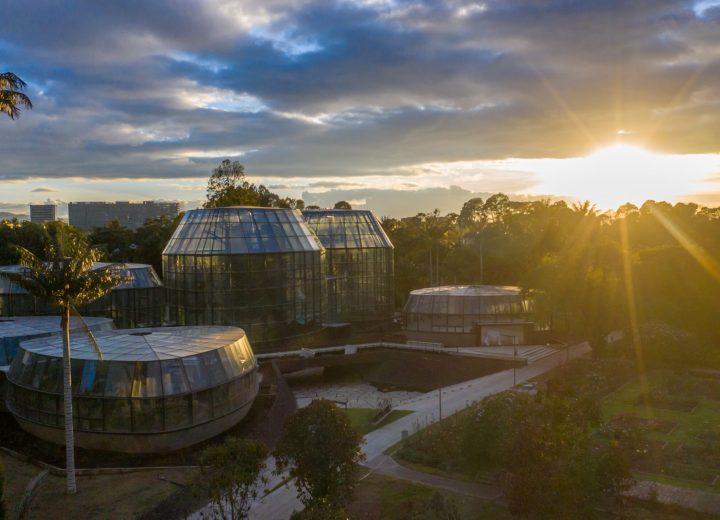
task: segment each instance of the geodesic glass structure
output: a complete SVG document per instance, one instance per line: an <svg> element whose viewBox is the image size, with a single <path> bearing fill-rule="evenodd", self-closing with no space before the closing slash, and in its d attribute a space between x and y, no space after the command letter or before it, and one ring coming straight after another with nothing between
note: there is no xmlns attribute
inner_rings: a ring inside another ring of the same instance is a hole
<svg viewBox="0 0 720 520"><path fill-rule="evenodd" d="M357 323L388 320L392 317L394 297L394 248L374 214L367 210L306 210L302 213L310 229L314 232L326 250L328 306L327 319L331 322Z"/></svg>
<svg viewBox="0 0 720 520"><path fill-rule="evenodd" d="M409 339L442 343L448 345L477 346L512 345L525 343L532 328L532 302L518 287L481 285L479 286L446 286L421 289L411 292L404 308L404 329Z"/></svg>
<svg viewBox="0 0 720 520"><path fill-rule="evenodd" d="M73 333L71 339L74 424L77 445L84 448L139 453L164 452L182 448L210 438L233 426L246 415L258 391L257 363L246 336L241 329L233 327L167 327L105 331L94 335L103 355L101 360L85 333ZM62 390L62 336L51 336L22 342L7 374L6 406L25 430L48 441L63 444L64 420Z"/></svg>
<svg viewBox="0 0 720 520"><path fill-rule="evenodd" d="M179 325L216 324L240 326L246 331L256 349L283 346L295 338L318 329L323 321L324 248L310 231L298 210L251 207L227 207L188 211L163 251L163 272L171 319Z"/></svg>

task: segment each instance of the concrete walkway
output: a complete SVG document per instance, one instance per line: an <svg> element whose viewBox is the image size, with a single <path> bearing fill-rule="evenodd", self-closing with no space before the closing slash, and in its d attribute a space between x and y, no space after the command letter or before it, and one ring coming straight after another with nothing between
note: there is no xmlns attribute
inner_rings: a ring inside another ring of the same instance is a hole
<svg viewBox="0 0 720 520"><path fill-rule="evenodd" d="M720 516L720 494L693 489L663 484L651 481L638 481L632 488L625 493L628 496L646 500L654 501L668 505L675 505L684 508L716 516Z"/></svg>
<svg viewBox="0 0 720 520"><path fill-rule="evenodd" d="M375 458L375 465L359 480L362 480L371 474L376 473L412 482L434 488L450 491L457 494L489 500L494 500L499 499L502 495L500 488L496 486L475 483L452 479L415 470L399 464L390 456L386 455L382 455Z"/></svg>

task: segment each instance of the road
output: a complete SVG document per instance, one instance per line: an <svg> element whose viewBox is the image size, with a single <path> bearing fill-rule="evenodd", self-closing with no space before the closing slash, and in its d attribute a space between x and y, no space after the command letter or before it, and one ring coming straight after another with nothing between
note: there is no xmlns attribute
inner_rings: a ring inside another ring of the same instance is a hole
<svg viewBox="0 0 720 520"><path fill-rule="evenodd" d="M583 356L591 351L589 344L585 342L570 347L565 351L546 357L521 368L507 370L443 388L441 395L437 390L429 392L403 403L402 408L414 412L366 435L363 449L366 459L365 464L371 472L387 462L383 452L401 440L404 430L411 434L437 421L439 417L440 399L442 403L442 416L447 417L465 408L471 403L513 387L513 380L520 384L555 368L569 359ZM250 518L254 520L281 520L289 518L294 510L299 510L303 507L296 496L296 491L292 483L288 483L256 501L250 510ZM267 488L271 489L282 481L282 477L274 476ZM191 520L201 520L203 512L208 509L204 508L191 516Z"/></svg>

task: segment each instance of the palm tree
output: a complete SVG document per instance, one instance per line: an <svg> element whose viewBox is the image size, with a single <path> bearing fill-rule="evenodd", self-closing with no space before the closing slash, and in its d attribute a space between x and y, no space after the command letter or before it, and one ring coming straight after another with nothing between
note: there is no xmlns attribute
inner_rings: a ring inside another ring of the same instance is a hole
<svg viewBox="0 0 720 520"><path fill-rule="evenodd" d="M12 119L17 119L20 115L20 110L19 106L23 106L27 109L32 109L32 103L29 97L22 92L27 85L25 82L12 72L0 73L0 112L6 113Z"/></svg>
<svg viewBox="0 0 720 520"><path fill-rule="evenodd" d="M24 272L6 275L10 280L23 288L31 295L44 300L60 309L63 338L63 384L67 485L67 491L70 495L76 492L72 398L70 335L70 313L77 314L77 307L90 302L104 295L124 281L118 273L117 265L99 269L92 269L93 263L100 260L100 252L87 246L86 242L81 237L68 233L62 226L53 236L48 234L45 249L46 262L42 260L26 249L16 245L21 265L25 266ZM91 341L102 356L90 334Z"/></svg>

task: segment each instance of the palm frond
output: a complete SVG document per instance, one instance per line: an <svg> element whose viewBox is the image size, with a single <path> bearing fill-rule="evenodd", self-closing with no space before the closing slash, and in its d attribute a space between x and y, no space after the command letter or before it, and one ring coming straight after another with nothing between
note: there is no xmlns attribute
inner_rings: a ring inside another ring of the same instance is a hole
<svg viewBox="0 0 720 520"><path fill-rule="evenodd" d="M0 73L0 112L5 113L12 119L16 119L20 116L21 108L29 109L33 108L32 102L28 96L21 91L26 88L27 84L15 74L10 72Z"/></svg>
<svg viewBox="0 0 720 520"><path fill-rule="evenodd" d="M103 353L92 332L87 324L84 319L75 307L70 307L70 314L80 320L80 324L82 329L85 333L93 350L97 354L100 361L104 360L103 359Z"/></svg>

